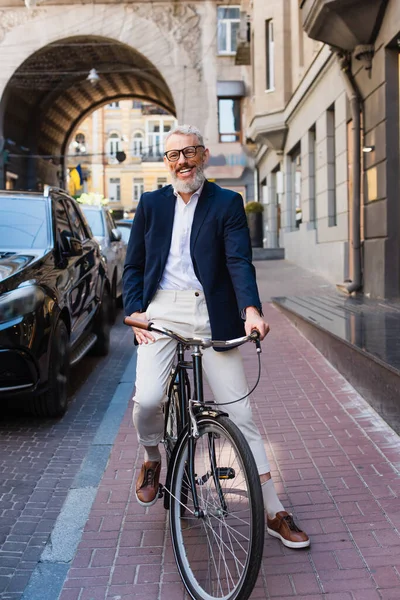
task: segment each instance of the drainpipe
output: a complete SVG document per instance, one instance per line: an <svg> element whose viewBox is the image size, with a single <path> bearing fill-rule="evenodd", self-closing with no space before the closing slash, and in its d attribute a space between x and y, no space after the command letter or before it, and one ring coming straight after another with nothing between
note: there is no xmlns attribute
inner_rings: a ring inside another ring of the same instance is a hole
<svg viewBox="0 0 400 600"><path fill-rule="evenodd" d="M361 221L360 217L361 207L361 133L360 113L362 106L362 99L351 72L350 54L336 49L336 53L345 85L350 104L353 127L353 182L352 205L353 216L352 223L352 243L353 253L352 257L353 279L346 287L346 291L350 294L361 289L362 285L361 250Z"/></svg>

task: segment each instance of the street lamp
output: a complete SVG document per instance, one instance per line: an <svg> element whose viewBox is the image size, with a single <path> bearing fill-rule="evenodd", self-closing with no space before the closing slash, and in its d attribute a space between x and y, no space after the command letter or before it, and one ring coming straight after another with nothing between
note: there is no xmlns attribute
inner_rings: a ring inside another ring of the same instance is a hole
<svg viewBox="0 0 400 600"><path fill-rule="evenodd" d="M100 79L96 69L94 68L92 68L89 73L86 79L94 86L97 84ZM29 1L31 0L27 0Z"/></svg>

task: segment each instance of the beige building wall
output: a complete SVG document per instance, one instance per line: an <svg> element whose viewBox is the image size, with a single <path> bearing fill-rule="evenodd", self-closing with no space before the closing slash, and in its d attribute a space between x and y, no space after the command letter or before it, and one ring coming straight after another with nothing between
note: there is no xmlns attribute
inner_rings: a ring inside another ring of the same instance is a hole
<svg viewBox="0 0 400 600"><path fill-rule="evenodd" d="M253 104L247 116L249 134L256 137L258 151L256 161L260 186L260 200L265 203L264 218L265 232L264 245L268 247L280 246L285 248L285 258L301 266L313 269L335 283L342 283L348 275L348 183L347 124L349 117L348 101L338 65L329 48L308 38L302 28L298 0L276 0L269 2L255 0L253 4L252 24L254 65ZM269 50L266 22L270 20L273 24L274 38L273 54L275 81L273 89L265 91L266 71Z"/></svg>
<svg viewBox="0 0 400 600"><path fill-rule="evenodd" d="M221 144L219 132L218 97L219 82L242 82L244 91L239 94L242 111L246 109L250 84L250 66L235 64L235 52L220 54L218 50L218 8L225 5L228 9L241 6L228 1L206 0L192 3L167 1L154 2L82 3L74 0L61 4L55 0L39 4L30 11L17 0L0 0L1 5L7 13L7 19L0 26L0 53L3 61L0 76L0 97L6 102L5 90L14 73L33 55L41 52L50 44L77 38L95 38L119 43L142 55L151 63L170 91L176 111L174 115L180 124L187 123L194 124L204 133L205 141L213 156L225 157L225 163L211 164L208 176L216 181L245 191L252 200L253 188L253 160L241 147L245 137L242 127L239 140ZM100 149L108 130L120 118L106 110L106 124L94 124L93 145ZM127 162L119 167L120 178L124 180L123 202L127 204L131 201L128 183L130 176ZM102 186L102 165L98 162L91 167L91 183L98 188ZM156 176L147 165L144 169L145 187L150 186ZM132 126L132 113L127 109L122 115L121 128L125 130L129 121ZM60 135L49 122L45 127L49 134ZM63 112L68 113L68 106L62 106ZM106 93L114 94L110 85ZM81 101L77 92L76 102ZM52 168L53 177L57 169Z"/></svg>
<svg viewBox="0 0 400 600"><path fill-rule="evenodd" d="M164 134L160 133L160 155L157 160L141 160L149 154L151 140L149 136L150 125L156 123L161 129L172 128L178 123L174 115L160 114L144 115L137 101L129 100L121 100L96 110L81 123L72 134L69 149L69 167L72 168L80 163L84 171L85 179L83 191L98 193L110 199L110 208L123 208L127 213L136 208L141 192L155 190L158 186L170 183L169 176L162 160ZM126 153L126 159L120 163L110 153L110 140L112 135L118 135L118 149ZM85 152L76 147L76 137L83 134L85 141ZM119 180L119 199L115 198L115 186L112 181ZM134 147L135 135L140 135L141 145ZM144 103L144 109L152 107L152 113L157 107ZM141 153L136 152L141 149Z"/></svg>

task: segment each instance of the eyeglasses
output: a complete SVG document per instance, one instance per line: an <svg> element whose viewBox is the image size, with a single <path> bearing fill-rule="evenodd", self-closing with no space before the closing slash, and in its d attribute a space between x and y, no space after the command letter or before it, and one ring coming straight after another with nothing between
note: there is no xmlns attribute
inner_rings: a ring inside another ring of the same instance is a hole
<svg viewBox="0 0 400 600"><path fill-rule="evenodd" d="M189 146L184 148L180 150L171 150L164 153L164 156L171 162L176 162L179 158L181 152L185 158L193 158L196 154L198 148L206 149L204 145L198 145L196 146Z"/></svg>

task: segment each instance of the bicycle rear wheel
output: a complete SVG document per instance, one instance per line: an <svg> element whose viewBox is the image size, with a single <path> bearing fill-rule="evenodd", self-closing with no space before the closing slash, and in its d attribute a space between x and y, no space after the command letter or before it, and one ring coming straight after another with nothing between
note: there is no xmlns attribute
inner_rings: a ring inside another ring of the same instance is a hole
<svg viewBox="0 0 400 600"><path fill-rule="evenodd" d="M188 438L183 441L177 455L171 482L170 515L171 538L178 568L186 589L195 600L234 599L246 600L250 595L256 581L261 563L264 540L264 512L261 485L252 453L243 435L228 417L202 417L198 418L199 438L195 441L194 470L199 504L204 516L198 518L194 514L192 493L187 474ZM186 511L181 515L181 494L184 489L186 497Z"/></svg>

